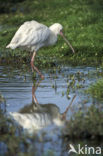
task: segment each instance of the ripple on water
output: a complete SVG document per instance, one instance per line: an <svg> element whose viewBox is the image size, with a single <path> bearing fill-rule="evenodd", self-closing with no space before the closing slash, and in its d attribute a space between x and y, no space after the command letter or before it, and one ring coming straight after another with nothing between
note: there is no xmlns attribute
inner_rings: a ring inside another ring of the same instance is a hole
<svg viewBox="0 0 103 156"><path fill-rule="evenodd" d="M77 74L78 72L80 77L81 81L78 83L83 84L83 88L75 89L70 89L70 97L72 98L75 93L77 95L74 105L76 105L80 104L81 100L85 100L86 97L87 99L87 95L83 94L83 90L96 80L97 75L93 73L96 73L96 68L90 67L62 67L60 73L56 72L57 78L51 78L56 74L51 74L51 76L49 76L49 74L45 72L44 71L45 79L42 81L41 82L36 91L36 96L40 104L53 103L57 105L60 109L61 112L65 112L64 111L66 107L69 103L71 99L68 99L66 95L67 87L67 81L68 79L70 83L72 78L71 75L73 76L74 74L74 78L77 83L78 79L77 81L78 77ZM7 111L15 112L16 111L20 111L18 110L27 104L30 104L32 100L32 87L33 83L32 80L31 73L27 72L26 74L23 74L23 71L21 75L20 76L21 70L17 69L11 69L11 67L0 66L0 90L6 99L7 107ZM87 105L90 105L91 99L89 99L87 103ZM85 79L85 80L84 84L81 79ZM64 97L63 95L64 92Z"/></svg>

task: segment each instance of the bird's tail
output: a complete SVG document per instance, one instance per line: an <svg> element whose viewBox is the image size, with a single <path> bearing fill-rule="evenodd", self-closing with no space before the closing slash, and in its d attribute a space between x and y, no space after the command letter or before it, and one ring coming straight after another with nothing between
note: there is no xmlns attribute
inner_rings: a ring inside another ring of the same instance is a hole
<svg viewBox="0 0 103 156"><path fill-rule="evenodd" d="M17 48L17 45L13 44L9 44L5 47L8 48L14 49Z"/></svg>
<svg viewBox="0 0 103 156"><path fill-rule="evenodd" d="M10 44L9 43L6 47L6 48L10 48Z"/></svg>

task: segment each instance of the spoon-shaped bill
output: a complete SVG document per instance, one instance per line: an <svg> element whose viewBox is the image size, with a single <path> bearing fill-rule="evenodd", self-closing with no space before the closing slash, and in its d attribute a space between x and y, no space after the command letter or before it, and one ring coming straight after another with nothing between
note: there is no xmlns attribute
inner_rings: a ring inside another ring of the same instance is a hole
<svg viewBox="0 0 103 156"><path fill-rule="evenodd" d="M75 53L74 49L68 40L67 40L62 31L60 31L60 34L68 45L69 45L73 53Z"/></svg>

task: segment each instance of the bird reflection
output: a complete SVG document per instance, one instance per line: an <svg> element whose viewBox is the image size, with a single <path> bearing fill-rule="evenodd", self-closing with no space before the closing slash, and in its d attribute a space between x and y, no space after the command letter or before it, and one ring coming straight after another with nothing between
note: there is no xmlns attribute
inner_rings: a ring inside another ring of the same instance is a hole
<svg viewBox="0 0 103 156"><path fill-rule="evenodd" d="M32 103L23 107L19 112L10 113L10 114L14 120L18 124L23 128L29 131L30 132L32 132L37 129L38 130L42 128L46 127L53 124L53 125L62 126L65 124L66 119L66 115L75 97L75 95L73 98L71 102L67 108L66 108L65 112L61 114L58 106L54 104L39 104L37 99L35 93L42 80L37 81L35 80L33 85L32 88Z"/></svg>

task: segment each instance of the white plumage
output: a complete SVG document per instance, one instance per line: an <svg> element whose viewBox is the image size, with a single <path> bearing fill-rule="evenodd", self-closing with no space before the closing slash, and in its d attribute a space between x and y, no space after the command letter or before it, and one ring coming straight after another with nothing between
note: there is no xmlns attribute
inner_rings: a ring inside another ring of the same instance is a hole
<svg viewBox="0 0 103 156"><path fill-rule="evenodd" d="M57 34L59 33L55 32L57 30L54 28L59 26L62 30L62 26L59 24L55 24L53 25L49 28L46 26L35 21L28 21L30 22L26 22L22 25L20 27L15 34L9 45L8 44L6 48L9 48L14 49L18 47L21 47L30 48L31 51L36 51L40 48L44 46L53 45L57 40ZM59 29L58 31L60 31Z"/></svg>
<svg viewBox="0 0 103 156"><path fill-rule="evenodd" d="M71 48L74 53L74 50L63 34L62 30L63 28L61 24L57 23L54 24L49 27L46 26L33 20L34 21L30 21L26 22L20 26L20 27L15 34L11 41L6 47L7 48L15 49L16 48L21 47L29 50L33 52L34 52L31 60L31 64L32 70L36 70L42 78L44 78L42 74L40 72L34 65L34 60L36 53L39 49L40 48L44 46L54 45L56 43L57 39L57 35L59 35L60 34Z"/></svg>

